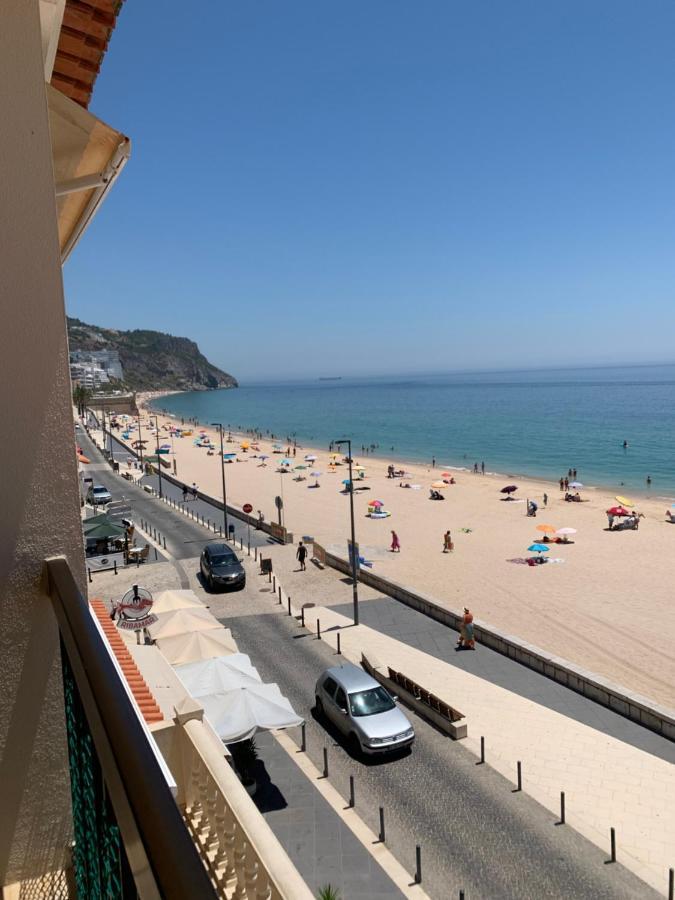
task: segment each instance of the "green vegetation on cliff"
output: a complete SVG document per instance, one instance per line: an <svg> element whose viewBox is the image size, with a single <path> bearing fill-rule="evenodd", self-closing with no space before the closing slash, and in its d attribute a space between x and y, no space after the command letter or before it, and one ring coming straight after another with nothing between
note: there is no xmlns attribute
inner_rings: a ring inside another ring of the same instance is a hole
<svg viewBox="0 0 675 900"><path fill-rule="evenodd" d="M188 339L150 330L118 331L87 324L73 318L67 318L70 350L118 350L124 374L124 386L136 391L169 389L182 390L201 390L236 387L238 383L234 377L212 365L200 351L196 343Z"/></svg>

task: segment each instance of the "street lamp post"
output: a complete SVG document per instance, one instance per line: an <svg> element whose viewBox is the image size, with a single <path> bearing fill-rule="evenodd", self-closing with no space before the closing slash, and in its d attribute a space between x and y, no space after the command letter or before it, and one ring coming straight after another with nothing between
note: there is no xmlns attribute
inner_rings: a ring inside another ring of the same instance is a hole
<svg viewBox="0 0 675 900"><path fill-rule="evenodd" d="M223 425L220 423L212 423L212 427L217 427L219 431L220 441L220 453L221 471L222 483L223 505L224 536L226 540L228 536L227 499L226 498L226 485L224 465Z"/></svg>
<svg viewBox="0 0 675 900"><path fill-rule="evenodd" d="M139 446L140 458L141 472L143 472L143 467L144 463L143 458L143 443L141 429L141 420L140 415L137 417L138 427L138 442Z"/></svg>
<svg viewBox="0 0 675 900"><path fill-rule="evenodd" d="M334 442L336 446L347 444L348 448L349 482L350 511L351 529L351 543L352 547L351 558L353 590L353 619L354 625L359 625L358 592L358 554L356 544L355 528L354 505L352 470L352 451L350 439L342 439Z"/></svg>
<svg viewBox="0 0 675 900"><path fill-rule="evenodd" d="M155 415L156 446L156 456L158 473L159 483L159 497L161 500L163 496L162 487L162 478L160 457L159 448L159 434L158 417Z"/></svg>

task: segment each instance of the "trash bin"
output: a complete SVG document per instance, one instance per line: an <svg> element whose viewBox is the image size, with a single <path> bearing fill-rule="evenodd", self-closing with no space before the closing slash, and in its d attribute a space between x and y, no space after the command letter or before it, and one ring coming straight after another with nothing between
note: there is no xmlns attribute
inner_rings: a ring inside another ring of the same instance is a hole
<svg viewBox="0 0 675 900"><path fill-rule="evenodd" d="M228 535L230 540L234 540L235 531L235 527L233 524L229 524L228 527Z"/></svg>

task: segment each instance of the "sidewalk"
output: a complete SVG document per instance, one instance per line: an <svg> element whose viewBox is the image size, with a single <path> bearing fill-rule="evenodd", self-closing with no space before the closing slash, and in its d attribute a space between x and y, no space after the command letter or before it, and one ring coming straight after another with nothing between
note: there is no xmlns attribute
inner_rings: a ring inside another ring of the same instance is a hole
<svg viewBox="0 0 675 900"><path fill-rule="evenodd" d="M358 664L362 651L397 669L466 714L469 735L464 744L478 756L481 736L485 737L487 763L515 783L517 760L522 762L523 789L551 811L553 824L559 817L561 790L566 792L566 822L609 854L610 826L616 829L618 860L661 893L666 893L669 867L675 865L675 745L535 673L480 646L475 653L454 651L455 633L371 589L359 590L362 624L351 626L351 584L337 572L309 567L306 573L295 572L294 547L273 550L275 572L285 592L291 595L295 613L303 603L312 602L318 605L305 611L306 626L314 631L319 617L323 639L335 646L337 629L341 631L342 654Z"/></svg>

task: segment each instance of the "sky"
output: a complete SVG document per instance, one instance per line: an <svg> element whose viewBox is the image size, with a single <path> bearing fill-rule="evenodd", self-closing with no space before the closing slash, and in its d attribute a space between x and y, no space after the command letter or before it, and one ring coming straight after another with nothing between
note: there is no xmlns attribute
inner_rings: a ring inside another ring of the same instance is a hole
<svg viewBox="0 0 675 900"><path fill-rule="evenodd" d="M674 5L670 0L561 1L343 0L339 3L266 0L197 4L125 0L89 109L132 139L132 158L64 269L67 311L87 322L113 328L151 328L193 338L212 362L245 381L294 377L674 361L675 228Z"/></svg>

